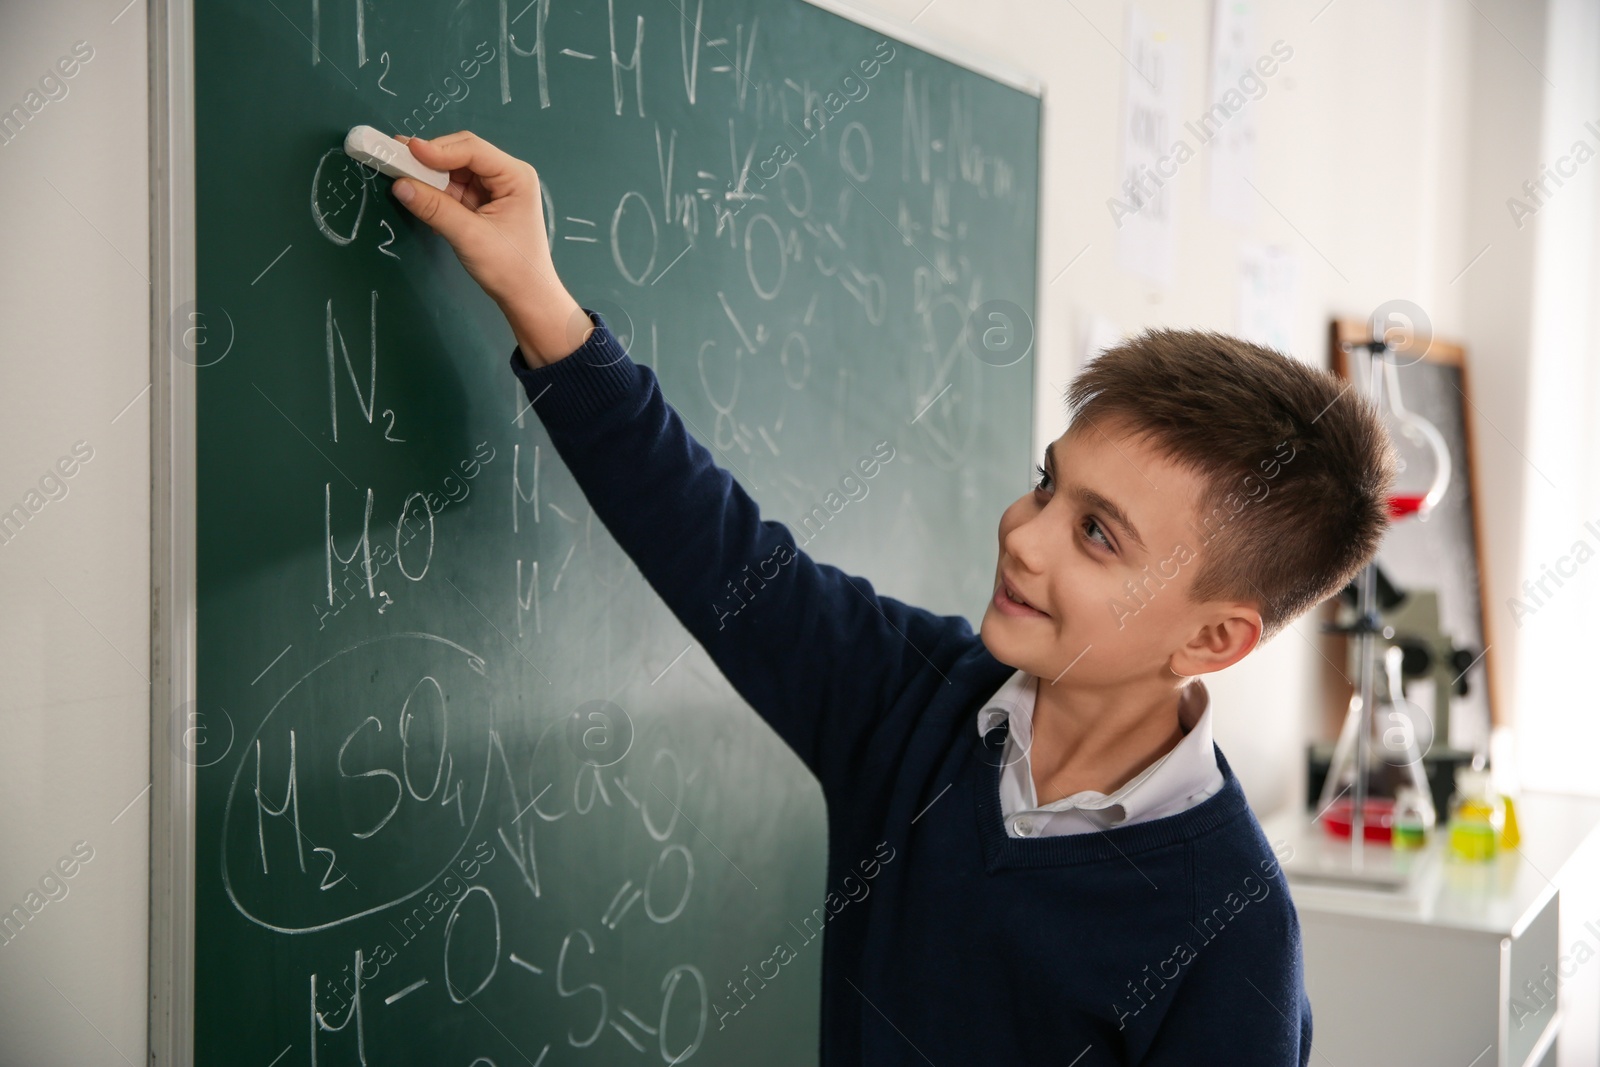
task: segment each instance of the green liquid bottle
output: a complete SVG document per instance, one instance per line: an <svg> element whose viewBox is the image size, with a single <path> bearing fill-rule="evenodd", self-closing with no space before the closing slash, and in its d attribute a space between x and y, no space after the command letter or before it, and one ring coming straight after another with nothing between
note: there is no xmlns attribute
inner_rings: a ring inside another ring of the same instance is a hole
<svg viewBox="0 0 1600 1067"><path fill-rule="evenodd" d="M1402 787L1397 793L1391 830L1391 845L1396 850L1420 849L1426 845L1428 831L1427 814L1416 790L1411 787Z"/></svg>

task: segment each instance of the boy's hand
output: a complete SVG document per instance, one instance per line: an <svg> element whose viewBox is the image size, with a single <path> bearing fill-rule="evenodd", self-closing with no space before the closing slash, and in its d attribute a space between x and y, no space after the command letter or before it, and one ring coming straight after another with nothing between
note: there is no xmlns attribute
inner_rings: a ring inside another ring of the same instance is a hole
<svg viewBox="0 0 1600 1067"><path fill-rule="evenodd" d="M450 183L444 192L412 179L395 179L392 192L412 213L450 243L469 275L487 292L505 314L526 360L535 367L564 358L583 344L594 325L557 277L548 243L539 178L533 167L465 130L431 140L395 135L423 165L449 172Z"/></svg>

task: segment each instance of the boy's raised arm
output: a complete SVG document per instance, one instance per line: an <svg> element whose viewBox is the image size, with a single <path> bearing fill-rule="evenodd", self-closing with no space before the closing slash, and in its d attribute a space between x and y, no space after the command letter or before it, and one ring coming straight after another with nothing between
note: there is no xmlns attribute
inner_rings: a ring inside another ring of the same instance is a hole
<svg viewBox="0 0 1600 1067"><path fill-rule="evenodd" d="M518 343L510 361L557 449L610 533L744 698L777 730L829 789L851 765L882 710L914 675L953 658L949 638L971 638L963 619L942 617L877 594L866 580L811 560L782 523L761 519L757 504L691 435L665 399L653 371L632 361L600 320L591 318L559 282L550 256L537 175L532 167L464 130L429 142L401 137L420 162L452 174L444 192L403 178L393 185L397 198L451 244L465 267L505 313Z"/></svg>
<svg viewBox="0 0 1600 1067"><path fill-rule="evenodd" d="M743 696L828 786L841 774L902 684L932 661L946 661L951 647L938 645L953 623L875 592L869 581L816 562L796 545L786 525L761 518L758 505L690 432L663 396L653 371L630 360L600 319L588 340L571 356L531 370L514 351L511 362L556 448L606 527L669 607Z"/></svg>

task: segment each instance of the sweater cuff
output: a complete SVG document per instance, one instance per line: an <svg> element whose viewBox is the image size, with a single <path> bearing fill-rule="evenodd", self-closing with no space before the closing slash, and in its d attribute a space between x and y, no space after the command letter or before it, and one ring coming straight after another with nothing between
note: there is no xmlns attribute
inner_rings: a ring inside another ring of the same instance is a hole
<svg viewBox="0 0 1600 1067"><path fill-rule="evenodd" d="M590 419L630 392L636 383L639 369L598 313L585 307L594 328L586 342L566 357L539 367L531 367L517 345L510 356L510 367L523 384L533 409L548 429L576 426Z"/></svg>

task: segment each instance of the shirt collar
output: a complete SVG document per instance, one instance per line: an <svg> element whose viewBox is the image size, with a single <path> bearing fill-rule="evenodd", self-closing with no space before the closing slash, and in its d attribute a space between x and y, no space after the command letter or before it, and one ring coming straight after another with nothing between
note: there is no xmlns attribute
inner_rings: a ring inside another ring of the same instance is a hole
<svg viewBox="0 0 1600 1067"><path fill-rule="evenodd" d="M1117 823L1179 804L1190 796L1207 788L1219 772L1213 748L1209 692L1202 680L1196 677L1181 691L1178 720L1186 732L1178 744L1110 795L1088 789L1032 810L1083 809L1111 809L1120 813ZM1019 668L991 697L978 712L977 727L980 736L1002 723L1009 723L1010 740L1022 748L1025 753L1015 768L1020 771L1027 797L1036 805L1030 765L1025 752L1031 742L1031 722L1037 691L1037 678Z"/></svg>
<svg viewBox="0 0 1600 1067"><path fill-rule="evenodd" d="M978 713L977 728L980 736L984 735L997 724L1005 722L1013 713L1019 713L1019 719L1031 720L1031 714L1036 695L1036 678L1019 668L990 698Z"/></svg>

